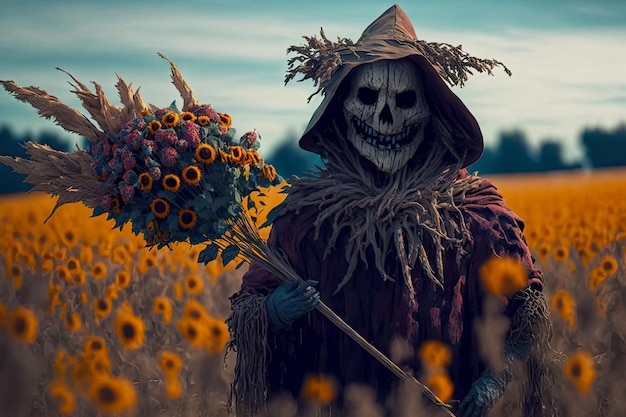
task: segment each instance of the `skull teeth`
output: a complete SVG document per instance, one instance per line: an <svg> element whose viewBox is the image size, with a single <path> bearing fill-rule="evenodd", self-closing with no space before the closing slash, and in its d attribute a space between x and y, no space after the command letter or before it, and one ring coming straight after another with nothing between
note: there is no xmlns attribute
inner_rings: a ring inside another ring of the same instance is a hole
<svg viewBox="0 0 626 417"><path fill-rule="evenodd" d="M417 123L407 127L397 134L391 135L384 135L377 131L360 119L353 115L351 122L357 133L369 144L380 149L389 150L398 150L410 143L418 132L421 126L421 123Z"/></svg>

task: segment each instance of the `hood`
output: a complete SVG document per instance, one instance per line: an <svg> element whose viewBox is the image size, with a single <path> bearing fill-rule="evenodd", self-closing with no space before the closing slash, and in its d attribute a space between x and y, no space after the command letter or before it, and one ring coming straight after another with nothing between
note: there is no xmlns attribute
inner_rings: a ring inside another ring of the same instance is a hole
<svg viewBox="0 0 626 417"><path fill-rule="evenodd" d="M356 67L380 60L394 60L408 58L414 61L421 70L426 98L432 111L452 130L455 149L461 151L466 148L467 156L461 165L465 167L477 161L483 152L483 138L477 121L467 108L448 86L446 79L450 80L450 72L446 72L446 68L437 61L438 56L432 53L434 44L430 44L417 40L414 29L408 17L398 5L394 5L367 27L358 41L347 48L341 48L333 57L338 63L327 84L322 88L323 100L313 115L299 143L301 148L318 154L322 152L318 142L323 131L328 129L329 120L341 112L343 103L335 97L343 82ZM462 72L460 81L455 81L461 85L466 73Z"/></svg>

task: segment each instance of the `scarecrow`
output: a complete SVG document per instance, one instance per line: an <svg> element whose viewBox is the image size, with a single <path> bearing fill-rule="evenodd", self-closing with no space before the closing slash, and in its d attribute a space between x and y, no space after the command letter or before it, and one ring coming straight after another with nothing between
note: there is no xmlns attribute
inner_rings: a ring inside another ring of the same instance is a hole
<svg viewBox="0 0 626 417"><path fill-rule="evenodd" d="M232 312L228 322L237 359L233 392L238 409L245 415L260 413L271 396L286 391L297 397L307 374L333 375L343 387L354 383L371 385L381 404L398 389L397 379L322 316L313 311L320 299L372 344L389 356L391 339L401 337L417 350L424 341L437 340L451 348L450 377L454 384L455 414L466 417L484 415L501 397L513 376L513 366L544 348L550 325L542 292L543 274L536 268L523 236L523 221L509 209L492 183L468 172L466 167L478 160L483 150L482 134L475 118L448 85L462 85L472 70L489 72L501 62L470 57L457 46L419 41L407 16L396 4L369 25L355 44L347 38L333 42L324 37L304 37L309 43L288 49L298 55L291 59L286 82L299 75L312 80L324 97L300 140L299 147L318 154L325 163L308 177L293 178L270 234L269 243L285 256L306 284L285 283L254 262L244 276L241 290L232 297ZM512 258L523 266L527 274L522 290L502 299L502 313L511 320L504 348L503 369L491 369L480 356L473 323L482 316L485 293L478 276L480 266L493 257ZM418 360L405 364L416 375L420 375L422 364Z"/></svg>

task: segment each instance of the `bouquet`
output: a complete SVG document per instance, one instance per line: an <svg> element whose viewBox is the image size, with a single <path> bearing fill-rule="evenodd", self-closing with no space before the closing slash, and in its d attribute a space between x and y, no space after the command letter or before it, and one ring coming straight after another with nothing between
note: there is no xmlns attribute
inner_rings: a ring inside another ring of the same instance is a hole
<svg viewBox="0 0 626 417"><path fill-rule="evenodd" d="M221 248L224 265L235 258L240 250L236 244L221 245L215 242L226 234L243 211L243 200L259 187L275 186L282 181L271 164L266 164L258 152L260 138L256 131L250 131L237 139L230 114L217 112L212 105L198 103L174 63L170 60L173 81L184 101L181 111L175 103L163 108L145 104L139 95L119 77L117 86L124 109L112 106L98 84L94 93L73 77L75 93L98 124L99 128L42 90L34 87L23 88L10 81L1 82L8 91L37 108L43 117L53 117L64 129L84 135L91 143L88 151L79 150L69 154L30 142L26 144L29 160L0 157L0 161L27 175L26 181L35 185L34 190L60 196L56 207L68 202L80 201L93 209L93 216L106 215L120 228L129 222L135 234L142 234L148 246L163 246L175 242L187 241L191 244L207 244L198 260L207 263L214 259ZM254 209L254 200L247 199L247 209Z"/></svg>

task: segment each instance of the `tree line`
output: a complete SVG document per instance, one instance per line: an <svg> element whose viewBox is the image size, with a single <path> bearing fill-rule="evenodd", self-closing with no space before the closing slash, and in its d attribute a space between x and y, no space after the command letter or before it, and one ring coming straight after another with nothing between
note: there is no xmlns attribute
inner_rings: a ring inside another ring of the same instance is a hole
<svg viewBox="0 0 626 417"><path fill-rule="evenodd" d="M563 156L564 152L563 143L556 140L545 140L541 142L538 149L534 150L529 144L526 134L521 130L501 132L495 144L491 146L487 146L480 160L468 168L471 172L477 171L481 174L530 173L587 168L602 168L626 166L626 122L612 129L597 128L585 128L578 139L583 151L583 156L578 161L566 162ZM301 176L321 163L318 156L298 148L298 135L294 132L290 132L273 152L265 157L266 161L274 165L281 176L288 178L292 175ZM21 144L28 140L49 145L55 149L63 151L72 151L76 147L53 132L43 132L35 137L27 135L19 136L8 126L0 126L0 154L14 156L27 157ZM9 167L0 164L0 194L17 193L28 191L32 185L23 183L24 175L15 174ZM81 137L77 143L82 149L88 148L88 141Z"/></svg>

